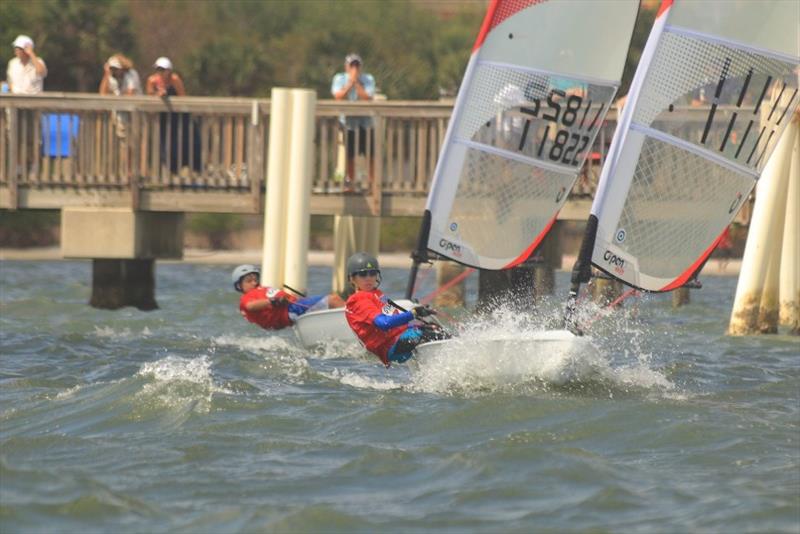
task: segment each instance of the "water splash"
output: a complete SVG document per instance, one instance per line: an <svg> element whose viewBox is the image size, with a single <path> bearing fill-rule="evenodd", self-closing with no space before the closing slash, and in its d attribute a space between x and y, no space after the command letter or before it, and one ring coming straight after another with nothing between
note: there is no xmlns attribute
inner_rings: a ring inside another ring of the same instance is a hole
<svg viewBox="0 0 800 534"><path fill-rule="evenodd" d="M231 391L215 383L211 370L211 362L208 356L190 359L171 355L157 361L144 363L136 375L150 380L136 396L137 404L145 408L159 409L165 407L187 411L208 412L214 394L234 394Z"/></svg>
<svg viewBox="0 0 800 534"><path fill-rule="evenodd" d="M152 333L149 328L145 326L139 334L135 333L129 328L124 328L120 330L116 330L109 326L100 326L94 325L94 336L98 338L117 340L124 340L144 338L152 337Z"/></svg>
<svg viewBox="0 0 800 534"><path fill-rule="evenodd" d="M405 385L402 383L388 378L383 380L373 377L365 376L361 374L350 371L338 369L334 369L330 372L322 372L321 375L345 385L360 389L369 389L381 391L396 390L402 389Z"/></svg>
<svg viewBox="0 0 800 534"><path fill-rule="evenodd" d="M653 357L647 348L648 329L643 327L632 313L602 314L602 318L585 337L573 338L567 332L553 330L552 325L558 323L560 309L543 307L537 313L521 313L518 307L500 306L488 314L474 317L461 324L456 338L439 346L437 350L421 351L413 364L412 390L449 394L489 394L497 392L519 394L559 390L593 395L614 396L656 390L662 392L674 390L674 386L660 371L653 368ZM588 316L602 313L599 308L589 302L580 312Z"/></svg>

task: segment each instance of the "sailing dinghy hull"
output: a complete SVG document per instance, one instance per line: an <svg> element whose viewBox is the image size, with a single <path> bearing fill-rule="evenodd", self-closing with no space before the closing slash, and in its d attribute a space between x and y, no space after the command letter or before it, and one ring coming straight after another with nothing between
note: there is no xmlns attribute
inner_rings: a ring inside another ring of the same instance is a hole
<svg viewBox="0 0 800 534"><path fill-rule="evenodd" d="M299 341L305 348L309 348L330 342L337 342L354 343L358 341L355 335L350 328L346 320L344 308L331 309L309 312L300 316L295 323L294 330ZM397 300L398 304L406 309L411 309L415 304L409 300Z"/></svg>
<svg viewBox="0 0 800 534"><path fill-rule="evenodd" d="M465 358L466 354L482 356L491 355L492 366L486 366L493 375L502 370L507 374L522 375L527 374L539 376L547 373L548 369L564 369L566 363L576 357L591 353L595 350L590 338L576 335L566 330L553 330L525 334L521 337L500 337L484 339L471 339L457 338L426 343L416 346L415 356L421 364L439 358Z"/></svg>

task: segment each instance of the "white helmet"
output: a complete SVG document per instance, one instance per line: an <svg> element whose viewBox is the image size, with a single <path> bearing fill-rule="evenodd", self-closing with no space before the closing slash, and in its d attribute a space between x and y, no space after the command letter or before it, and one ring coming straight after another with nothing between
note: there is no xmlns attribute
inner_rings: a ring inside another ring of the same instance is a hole
<svg viewBox="0 0 800 534"><path fill-rule="evenodd" d="M260 276L260 268L254 265L250 264L244 264L236 267L233 271L231 276L234 287L237 291L241 292L242 290L240 282L242 278L248 274L254 273Z"/></svg>

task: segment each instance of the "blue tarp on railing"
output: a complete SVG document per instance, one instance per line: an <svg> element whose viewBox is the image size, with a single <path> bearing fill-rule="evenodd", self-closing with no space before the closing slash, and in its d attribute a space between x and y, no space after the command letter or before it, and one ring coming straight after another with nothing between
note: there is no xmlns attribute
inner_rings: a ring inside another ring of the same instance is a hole
<svg viewBox="0 0 800 534"><path fill-rule="evenodd" d="M75 114L63 113L46 113L41 115L42 139L42 152L44 156L55 157L71 157L71 152L73 141L77 139L79 128L79 116Z"/></svg>

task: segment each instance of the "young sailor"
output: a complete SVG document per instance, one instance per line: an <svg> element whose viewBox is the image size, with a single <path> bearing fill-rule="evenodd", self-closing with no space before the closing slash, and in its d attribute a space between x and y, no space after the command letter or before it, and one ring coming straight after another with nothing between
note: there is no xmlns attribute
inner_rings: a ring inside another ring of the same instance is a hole
<svg viewBox="0 0 800 534"><path fill-rule="evenodd" d="M330 308L338 308L344 306L344 301L337 294L311 296L299 299L281 290L260 285L260 269L253 265L245 264L235 268L232 273L232 280L235 289L242 293L239 306L240 312L245 319L262 327L269 330L278 330L292 325L297 317L309 311L323 310Z"/></svg>
<svg viewBox="0 0 800 534"><path fill-rule="evenodd" d="M345 316L351 328L367 350L378 356L385 366L389 367L392 362L402 363L410 358L415 347L421 343L449 337L441 328L431 324L419 322L410 325L413 320L436 314L435 310L425 306L417 306L409 311L402 311L390 303L390 301L378 287L381 281L380 270L377 259L367 253L359 252L349 258L346 266L349 280L355 291L347 300Z"/></svg>

